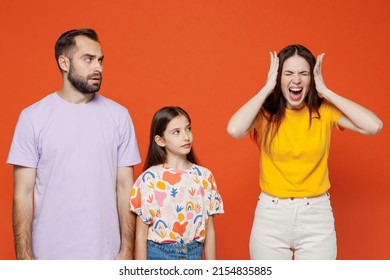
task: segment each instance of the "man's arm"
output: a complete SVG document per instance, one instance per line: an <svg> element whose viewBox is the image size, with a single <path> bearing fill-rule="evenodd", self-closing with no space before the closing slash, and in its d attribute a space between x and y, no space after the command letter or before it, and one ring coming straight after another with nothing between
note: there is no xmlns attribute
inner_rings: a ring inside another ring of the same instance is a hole
<svg viewBox="0 0 390 280"><path fill-rule="evenodd" d="M32 247L32 230L33 208L33 193L36 175L36 169L19 166L14 166L14 186L13 209L13 221L14 239L16 259L21 260L29 260L34 259Z"/></svg>
<svg viewBox="0 0 390 280"><path fill-rule="evenodd" d="M135 255L134 259L139 260L146 260L147 258L147 240L149 225L144 223L140 217L138 216L136 219L136 224L135 245Z"/></svg>
<svg viewBox="0 0 390 280"><path fill-rule="evenodd" d="M117 259L133 259L134 242L135 224L135 214L131 213L130 208L130 202L131 190L134 183L133 171L133 167L119 167L117 174L117 184L116 188L117 194L117 204L119 219L121 239L121 247Z"/></svg>

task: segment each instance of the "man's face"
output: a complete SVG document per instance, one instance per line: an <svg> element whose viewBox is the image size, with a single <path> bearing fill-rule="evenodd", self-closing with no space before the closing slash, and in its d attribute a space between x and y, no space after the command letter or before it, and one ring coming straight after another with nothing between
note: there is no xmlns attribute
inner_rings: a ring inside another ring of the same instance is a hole
<svg viewBox="0 0 390 280"><path fill-rule="evenodd" d="M75 36L76 45L75 50L72 57L69 59L70 63L69 70L67 78L74 88L80 92L84 94L90 94L98 92L100 88L102 80L102 75L103 67L102 69L103 56L100 44L84 36Z"/></svg>

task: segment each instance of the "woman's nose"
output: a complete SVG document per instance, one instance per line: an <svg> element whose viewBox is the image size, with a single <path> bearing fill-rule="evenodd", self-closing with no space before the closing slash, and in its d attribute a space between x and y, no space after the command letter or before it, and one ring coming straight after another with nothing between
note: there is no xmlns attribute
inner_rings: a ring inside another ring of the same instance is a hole
<svg viewBox="0 0 390 280"><path fill-rule="evenodd" d="M300 75L294 75L292 79L292 82L295 84L299 84L301 82L301 78Z"/></svg>

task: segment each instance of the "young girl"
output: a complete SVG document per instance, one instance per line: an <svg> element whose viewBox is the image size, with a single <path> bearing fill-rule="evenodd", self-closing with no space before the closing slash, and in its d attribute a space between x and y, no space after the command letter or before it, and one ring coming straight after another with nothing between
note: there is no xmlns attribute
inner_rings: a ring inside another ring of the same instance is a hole
<svg viewBox="0 0 390 280"><path fill-rule="evenodd" d="M214 215L223 213L223 204L212 173L206 168L197 165L192 148L193 137L191 129L191 121L189 115L182 109L178 107L164 107L155 113L152 122L150 136L150 142L147 156L144 167L144 171L138 178L134 184L131 197L131 210L138 215L136 225L135 259L147 259L156 260L163 259L176 260L180 259L191 260L201 260L204 247L205 259L216 259L215 231L213 221Z"/></svg>
<svg viewBox="0 0 390 280"><path fill-rule="evenodd" d="M327 162L330 145L331 128L347 129L364 134L376 134L382 129L382 122L369 110L329 90L324 83L321 71L324 54L320 54L317 61L308 49L300 45L291 45L284 48L278 55L271 53L271 65L265 86L232 116L228 125L228 133L235 138L241 138L251 132L260 147L260 181L261 193L256 210L250 241L250 254L252 259L291 259L293 255L295 259L335 259L337 251L333 216L328 193L330 186Z"/></svg>

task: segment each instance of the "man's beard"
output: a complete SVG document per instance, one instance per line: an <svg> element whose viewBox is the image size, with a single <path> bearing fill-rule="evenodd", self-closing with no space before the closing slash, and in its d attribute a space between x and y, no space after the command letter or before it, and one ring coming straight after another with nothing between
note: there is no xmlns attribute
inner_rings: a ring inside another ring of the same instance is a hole
<svg viewBox="0 0 390 280"><path fill-rule="evenodd" d="M100 73L99 74L95 74L89 75L85 78L79 75L73 73L73 69L74 68L70 67L68 76L67 77L68 81L72 84L72 86L82 93L85 94L93 94L99 91L102 79L102 77ZM100 78L100 82L96 81L96 82L92 84L88 84L88 80L92 78L93 77L97 77L97 76Z"/></svg>

